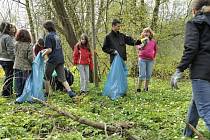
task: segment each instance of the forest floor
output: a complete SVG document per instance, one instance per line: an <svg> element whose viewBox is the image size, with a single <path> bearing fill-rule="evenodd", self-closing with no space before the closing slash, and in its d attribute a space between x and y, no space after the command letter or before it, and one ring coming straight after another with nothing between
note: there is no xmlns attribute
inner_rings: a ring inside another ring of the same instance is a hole
<svg viewBox="0 0 210 140"><path fill-rule="evenodd" d="M135 93L135 80L129 77L129 88L126 96L114 101L111 100L107 97L102 96L104 82L100 82L100 87L95 88L93 84L90 84L90 91L88 95L82 96L76 100L73 100L67 96L64 92L55 91L48 97L47 103L58 107L62 110L73 113L77 115L91 120L97 122L103 122L107 124L115 124L121 122L130 122L134 123L134 126L128 130L131 134L136 136L139 140L180 140L182 137L182 132L185 125L185 119L191 98L191 86L190 81L184 81L180 83L180 90L173 90L170 88L169 81L157 79L153 79L148 92ZM127 139L119 134L108 135L101 130L96 129L74 121L67 117L63 116L39 103L29 104L31 103L15 104L15 96L8 98L0 97L0 138L19 139L67 139L82 140L87 139L101 140L105 139L110 140ZM200 120L197 128L206 138L210 139L208 132L202 120ZM79 91L79 80L77 77L72 87L75 91Z"/></svg>

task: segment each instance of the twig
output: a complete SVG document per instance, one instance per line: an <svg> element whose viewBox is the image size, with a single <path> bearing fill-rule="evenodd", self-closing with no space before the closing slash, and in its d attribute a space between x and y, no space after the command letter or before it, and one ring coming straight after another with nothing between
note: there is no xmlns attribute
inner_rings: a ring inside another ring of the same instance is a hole
<svg viewBox="0 0 210 140"><path fill-rule="evenodd" d="M46 106L60 114L64 116L66 116L70 118L75 121L79 122L80 124L84 124L101 130L111 132L109 133L114 133L123 132L123 133L128 139L133 140L137 140L137 138L136 137L131 135L128 131L125 130L125 127L121 126L118 123L117 127L112 125L108 125L104 123L95 122L78 116L72 113L67 112L62 110L55 106L51 105L50 105L47 103L36 98L34 98L32 99Z"/></svg>

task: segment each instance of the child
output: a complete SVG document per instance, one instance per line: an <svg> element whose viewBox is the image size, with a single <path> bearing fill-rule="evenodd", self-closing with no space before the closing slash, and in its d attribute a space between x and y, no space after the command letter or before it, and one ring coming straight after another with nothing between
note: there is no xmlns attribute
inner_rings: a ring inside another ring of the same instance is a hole
<svg viewBox="0 0 210 140"><path fill-rule="evenodd" d="M88 92L89 73L89 67L92 72L93 68L92 55L91 53L88 38L86 34L82 34L81 36L81 40L75 45L73 55L74 65L77 65L78 70L79 68L80 76L80 93L84 93Z"/></svg>
<svg viewBox="0 0 210 140"><path fill-rule="evenodd" d="M17 33L15 38L17 42L16 41L15 48L15 56L14 67L13 65L15 79L14 79L16 95L17 97L21 96L24 88L25 83L27 79L31 72L32 68L33 55L32 50L31 39L32 41L29 31L25 29L20 29Z"/></svg>
<svg viewBox="0 0 210 140"><path fill-rule="evenodd" d="M52 74L54 70L55 70L58 76L58 80L62 83L66 90L69 97L73 97L77 95L71 90L71 89L67 81L65 76L64 65L64 57L60 39L56 32L55 26L53 22L54 21L47 20L43 25L43 26L48 33L47 34L45 38L44 45L45 49L41 51L44 53L42 54L43 56L48 55L48 59L46 63L45 76L45 94L47 95L49 94L50 80L52 78Z"/></svg>
<svg viewBox="0 0 210 140"><path fill-rule="evenodd" d="M137 45L137 47L139 50L139 74L138 85L137 92L141 92L141 86L143 81L145 80L144 89L144 91L148 91L149 82L152 74L152 71L154 60L156 56L157 50L157 46L156 42L153 38L153 34L154 34L152 30L148 27L142 30L144 31L141 34L141 40L142 44L141 45Z"/></svg>
<svg viewBox="0 0 210 140"><path fill-rule="evenodd" d="M33 47L33 53L34 59L40 51L44 49L44 40L41 38L39 38L37 42Z"/></svg>

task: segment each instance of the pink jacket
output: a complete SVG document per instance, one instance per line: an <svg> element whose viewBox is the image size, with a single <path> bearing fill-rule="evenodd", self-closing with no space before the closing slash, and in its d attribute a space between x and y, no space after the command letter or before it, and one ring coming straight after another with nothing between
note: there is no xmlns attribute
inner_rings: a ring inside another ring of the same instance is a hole
<svg viewBox="0 0 210 140"><path fill-rule="evenodd" d="M138 56L139 54L139 58L150 60L154 60L156 56L157 50L157 45L156 41L152 39L153 40L149 40L145 47L144 46L142 50L140 45L135 46L138 48L136 49L139 49Z"/></svg>

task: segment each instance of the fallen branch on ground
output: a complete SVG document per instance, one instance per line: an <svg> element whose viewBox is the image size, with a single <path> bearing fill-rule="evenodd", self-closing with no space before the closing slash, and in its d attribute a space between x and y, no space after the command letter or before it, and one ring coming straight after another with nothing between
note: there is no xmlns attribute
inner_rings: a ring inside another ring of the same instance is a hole
<svg viewBox="0 0 210 140"><path fill-rule="evenodd" d="M135 136L132 136L128 131L124 130L130 128L133 126L132 123L122 122L124 123L119 123L115 125L108 125L105 123L95 122L78 116L72 113L67 112L62 110L55 106L49 104L36 98L33 98L33 100L37 101L45 106L50 108L51 109L64 116L66 116L70 118L75 121L79 122L80 124L84 124L101 130L105 131L105 133L111 134L115 133L119 133L123 135L124 136L126 136L128 140L136 140L139 139Z"/></svg>

